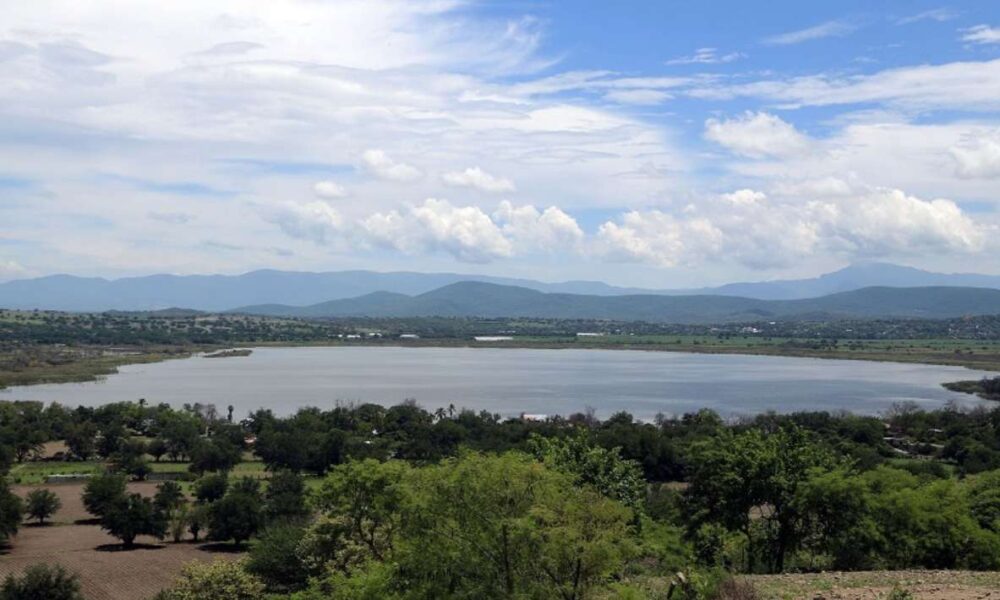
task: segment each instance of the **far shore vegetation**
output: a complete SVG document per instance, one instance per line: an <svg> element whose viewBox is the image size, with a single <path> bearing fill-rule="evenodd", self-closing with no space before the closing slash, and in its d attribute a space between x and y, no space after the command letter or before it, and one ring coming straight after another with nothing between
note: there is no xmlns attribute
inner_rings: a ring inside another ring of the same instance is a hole
<svg viewBox="0 0 1000 600"><path fill-rule="evenodd" d="M229 314L209 314L190 311L81 313L0 310L0 388L30 384L92 381L117 372L119 366L193 356L200 353L212 358L249 356L252 346L344 345L438 347L469 347L562 349L607 349L780 356L900 362L959 366L988 371L1000 371L1000 317L990 316L943 320L897 319L893 320L760 322L699 325L585 320L430 318L386 319L356 318L312 320Z"/></svg>

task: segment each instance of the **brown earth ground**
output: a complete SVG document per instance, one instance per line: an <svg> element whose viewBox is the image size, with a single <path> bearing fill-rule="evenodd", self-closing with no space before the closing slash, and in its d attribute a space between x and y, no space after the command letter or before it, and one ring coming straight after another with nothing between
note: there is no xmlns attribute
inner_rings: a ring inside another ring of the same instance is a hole
<svg viewBox="0 0 1000 600"><path fill-rule="evenodd" d="M1000 572L943 571L935 570L909 570L905 571L873 571L869 572L797 574L758 576L747 577L764 599L876 600L887 598L895 587L910 592L914 598L921 600L1000 600Z"/></svg>
<svg viewBox="0 0 1000 600"><path fill-rule="evenodd" d="M33 524L24 524L10 545L0 548L0 578L19 572L30 565L42 562L61 565L79 575L84 596L88 600L141 600L150 598L173 583L179 575L182 566L192 561L233 560L242 556L225 545L200 543L196 544L188 540L178 543L162 542L150 537L137 537L135 549L124 551L119 541L89 522L92 517L86 511L81 501L82 483L39 486L14 486L14 492L24 497L32 488L45 487L56 493L62 502L62 507L54 516L52 524L40 527ZM129 491L150 495L155 491L155 482L129 483Z"/></svg>

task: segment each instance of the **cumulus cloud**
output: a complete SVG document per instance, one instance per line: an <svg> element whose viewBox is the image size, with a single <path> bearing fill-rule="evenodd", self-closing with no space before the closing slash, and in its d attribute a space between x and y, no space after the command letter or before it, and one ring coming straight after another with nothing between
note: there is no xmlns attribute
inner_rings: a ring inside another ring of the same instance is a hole
<svg viewBox="0 0 1000 600"><path fill-rule="evenodd" d="M964 178L995 178L1000 177L1000 129L989 132L983 132L969 136L960 143L949 149L950 154L955 162L957 176Z"/></svg>
<svg viewBox="0 0 1000 600"><path fill-rule="evenodd" d="M783 199L773 201L762 192L745 189L687 206L678 215L657 210L628 212L618 220L605 222L598 231L595 250L609 260L646 263L658 266L697 265L707 262L726 262L754 268L770 268L787 266L802 258L824 253L839 255L851 260L909 255L933 249L942 253L973 253L983 249L987 231L965 215L953 201L941 199L924 200L894 189L870 188L855 190L851 195L807 200Z"/></svg>
<svg viewBox="0 0 1000 600"><path fill-rule="evenodd" d="M400 182L409 182L419 179L422 175L421 171L417 168L409 164L393 161L384 151L377 149L371 149L365 151L362 156L363 161L368 170L376 176L382 179Z"/></svg>
<svg viewBox="0 0 1000 600"><path fill-rule="evenodd" d="M784 156L805 150L809 145L808 137L797 131L795 127L776 116L763 112L747 112L740 116L728 120L708 119L705 124L705 137L738 154L752 157L775 156Z"/></svg>
<svg viewBox="0 0 1000 600"><path fill-rule="evenodd" d="M993 27L982 24L964 30L962 40L966 42L978 44L996 44L1000 43L1000 27Z"/></svg>
<svg viewBox="0 0 1000 600"><path fill-rule="evenodd" d="M344 231L344 219L338 211L325 202L317 200L312 202L304 203L287 202L266 217L281 228L290 237L312 241L319 244L327 244L341 237Z"/></svg>
<svg viewBox="0 0 1000 600"><path fill-rule="evenodd" d="M457 207L445 200L429 198L422 205L410 207L401 213L395 210L383 213L375 213L362 220L360 224L366 233L368 241L373 244L411 254L421 252L446 252L463 261L481 263L513 255L513 245L484 211L474 206Z"/></svg>
<svg viewBox="0 0 1000 600"><path fill-rule="evenodd" d="M347 193L344 187L336 182L331 180L317 181L313 186L313 191L316 196L325 199L337 199L346 197Z"/></svg>
<svg viewBox="0 0 1000 600"><path fill-rule="evenodd" d="M551 206L542 211L531 205L516 206L508 201L503 201L491 217L500 225L505 236L511 239L520 250L537 249L547 251L578 249L584 238L584 233L575 219L557 207Z"/></svg>
<svg viewBox="0 0 1000 600"><path fill-rule="evenodd" d="M458 187L468 187L491 193L511 192L515 191L515 185L510 179L497 177L476 166L468 168L462 171L454 171L443 173L442 180L448 185Z"/></svg>

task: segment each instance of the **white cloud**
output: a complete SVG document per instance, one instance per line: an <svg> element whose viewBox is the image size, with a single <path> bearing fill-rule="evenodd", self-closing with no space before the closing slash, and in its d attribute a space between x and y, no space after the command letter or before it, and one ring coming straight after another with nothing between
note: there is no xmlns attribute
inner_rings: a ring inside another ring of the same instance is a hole
<svg viewBox="0 0 1000 600"><path fill-rule="evenodd" d="M943 22L952 20L958 17L959 13L949 8L937 8L924 11L898 19L895 24L901 25L905 25L923 21L929 21Z"/></svg>
<svg viewBox="0 0 1000 600"><path fill-rule="evenodd" d="M584 237L584 233L575 219L557 207L551 206L540 212L537 208L531 205L515 206L510 201L503 201L492 216L494 221L500 225L504 234L512 240L520 252L526 252L535 249L550 251L579 249Z"/></svg>
<svg viewBox="0 0 1000 600"><path fill-rule="evenodd" d="M377 149L369 149L364 152L362 158L365 165L373 174L382 179L400 182L409 182L414 181L422 177L421 171L413 166L405 163L393 161L384 151Z"/></svg>
<svg viewBox="0 0 1000 600"><path fill-rule="evenodd" d="M15 279L24 278L29 274L27 269L14 260L0 258L0 281L5 281Z"/></svg>
<svg viewBox="0 0 1000 600"><path fill-rule="evenodd" d="M621 104L644 105L655 105L660 104L672 98L671 94L660 90L644 89L625 89L623 90L611 90L604 94L604 99L613 102Z"/></svg>
<svg viewBox="0 0 1000 600"><path fill-rule="evenodd" d="M838 20L832 20L810 27L768 37L763 40L764 45L791 45L813 40L831 37L841 37L849 34L856 30L857 26L849 22Z"/></svg>
<svg viewBox="0 0 1000 600"><path fill-rule="evenodd" d="M772 156L784 156L806 150L810 144L808 138L796 130L794 126L776 116L763 112L747 112L737 118L725 120L711 119L707 120L705 126L705 137L739 154L753 157Z"/></svg>
<svg viewBox="0 0 1000 600"><path fill-rule="evenodd" d="M723 100L738 97L753 97L775 102L786 108L868 103L882 103L910 110L959 109L980 112L1000 110L1000 59L980 62L955 62L938 65L924 65L895 68L867 75L839 76L822 74L782 79L761 80L744 84L727 85L723 84L696 85L687 91L696 98Z"/></svg>
<svg viewBox="0 0 1000 600"><path fill-rule="evenodd" d="M265 217L277 225L288 235L294 238L309 240L319 244L327 244L340 238L344 231L344 219L338 211L325 202L320 200L307 203L287 202Z"/></svg>
<svg viewBox="0 0 1000 600"><path fill-rule="evenodd" d="M993 27L982 24L964 30L962 40L968 42L978 44L996 44L1000 43L1000 27Z"/></svg>
<svg viewBox="0 0 1000 600"><path fill-rule="evenodd" d="M820 255L840 256L847 260L909 256L931 250L944 254L969 254L981 251L988 236L987 229L971 220L950 200L924 200L894 189L858 188L851 195L809 199L795 198L770 199L760 191L745 189L690 205L676 215L658 210L628 212L617 221L609 221L600 226L595 247L597 253L611 260L645 263L662 267L695 266L715 262L729 263L759 269L789 266L799 260Z"/></svg>
<svg viewBox="0 0 1000 600"><path fill-rule="evenodd" d="M666 65L706 64L714 64L727 63L735 61L745 57L746 55L740 52L733 52L719 55L716 48L706 47L697 49L693 54L672 59L665 62Z"/></svg>
<svg viewBox="0 0 1000 600"><path fill-rule="evenodd" d="M956 164L956 172L959 177L966 178L995 178L1000 177L1000 129L987 132L981 132L968 136L960 143L950 148L949 151Z"/></svg>
<svg viewBox="0 0 1000 600"><path fill-rule="evenodd" d="M447 252L462 261L480 263L512 256L514 252L513 245L485 212L474 206L457 207L444 200L429 198L421 205L408 208L402 213L395 210L389 212L372 214L360 222L369 243L411 254L430 252Z"/></svg>
<svg viewBox="0 0 1000 600"><path fill-rule="evenodd" d="M491 193L512 192L516 189L514 184L510 179L497 177L488 173L477 166L468 168L463 171L452 171L442 174L442 180L448 185L458 187L468 187Z"/></svg>
<svg viewBox="0 0 1000 600"><path fill-rule="evenodd" d="M325 199L337 199L346 197L347 193L344 187L336 182L331 180L317 181L313 186L313 191L316 196Z"/></svg>

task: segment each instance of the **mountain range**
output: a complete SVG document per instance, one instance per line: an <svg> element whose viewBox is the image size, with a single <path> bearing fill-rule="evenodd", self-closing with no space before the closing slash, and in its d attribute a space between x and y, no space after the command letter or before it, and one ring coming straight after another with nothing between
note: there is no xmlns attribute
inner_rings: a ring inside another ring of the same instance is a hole
<svg viewBox="0 0 1000 600"><path fill-rule="evenodd" d="M233 312L263 315L304 317L414 317L435 316L458 317L513 317L630 320L679 323L713 323L775 319L799 319L822 320L849 318L950 318L968 315L1000 314L1000 290L978 288L944 287L904 288L872 287L808 299L786 300L766 300L724 295L628 295L604 296L541 292L525 288L480 282L459 282L416 296L385 292L377 292L354 298L334 300L303 307L271 304L241 307Z"/></svg>
<svg viewBox="0 0 1000 600"><path fill-rule="evenodd" d="M287 311L303 306L307 312L319 310L314 306L342 300L356 302L358 297L365 297L371 310L389 311L390 307L415 306L418 301L404 298L422 298L429 293L462 282L485 283L555 295L545 301L554 301L562 295L609 297L660 296L696 296L702 304L728 306L725 300L708 300L704 297L738 297L742 300L795 300L813 298L875 286L892 287L935 287L950 286L1000 289L1000 276L969 274L944 274L884 263L866 263L851 266L816 278L729 284L714 288L686 289L625 288L592 281L543 282L531 280L451 273L345 271L320 273L259 270L240 275L160 275L110 279L57 275L0 283L0 308L43 309L72 311L153 310L176 307L206 311L224 311L239 307L266 305L284 305L274 310ZM632 300L603 303L621 305Z"/></svg>

